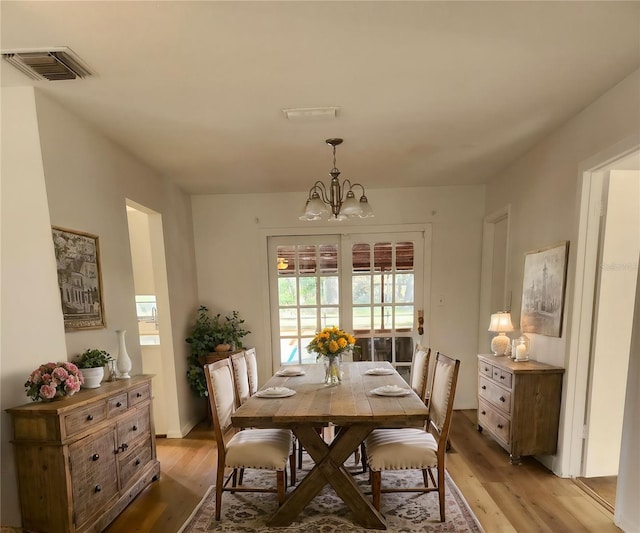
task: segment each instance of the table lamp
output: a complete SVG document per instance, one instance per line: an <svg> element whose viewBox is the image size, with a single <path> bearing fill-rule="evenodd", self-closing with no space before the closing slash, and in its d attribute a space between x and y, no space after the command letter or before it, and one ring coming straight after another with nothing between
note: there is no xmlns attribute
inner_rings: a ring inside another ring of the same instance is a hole
<svg viewBox="0 0 640 533"><path fill-rule="evenodd" d="M510 340L505 333L513 331L510 314L509 312L497 312L499 313L492 314L488 331L499 333L491 339L491 349L494 356L500 356L505 355L509 346Z"/></svg>

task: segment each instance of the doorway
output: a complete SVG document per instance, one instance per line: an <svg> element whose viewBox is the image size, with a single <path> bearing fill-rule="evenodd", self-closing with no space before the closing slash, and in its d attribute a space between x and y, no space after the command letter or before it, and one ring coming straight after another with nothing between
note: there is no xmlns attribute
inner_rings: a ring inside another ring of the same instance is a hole
<svg viewBox="0 0 640 533"><path fill-rule="evenodd" d="M615 504L631 340L640 242L640 152L636 151L589 173L585 178L589 183L589 205L589 236L585 250L585 280L583 287L582 319L588 318L581 336L585 346L589 334L588 354L579 356L578 364L585 380L580 457L574 459L574 475L581 486L613 513ZM576 410L580 412L580 395L576 394ZM592 279L590 296L588 279Z"/></svg>

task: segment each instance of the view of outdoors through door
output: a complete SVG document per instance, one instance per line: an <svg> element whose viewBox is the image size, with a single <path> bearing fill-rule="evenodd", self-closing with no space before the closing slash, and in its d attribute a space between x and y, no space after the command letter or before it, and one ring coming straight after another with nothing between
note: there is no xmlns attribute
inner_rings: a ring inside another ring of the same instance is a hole
<svg viewBox="0 0 640 533"><path fill-rule="evenodd" d="M336 325L354 334L359 350L352 355L354 360L388 361L394 365L403 376L408 377L413 351L413 335L416 310L420 308L422 289L422 233L362 235L295 237L275 237L270 239L271 299L278 307L272 321L274 351L280 353L276 364L295 364L315 362L315 355L307 352L307 346L317 331L323 327Z"/></svg>

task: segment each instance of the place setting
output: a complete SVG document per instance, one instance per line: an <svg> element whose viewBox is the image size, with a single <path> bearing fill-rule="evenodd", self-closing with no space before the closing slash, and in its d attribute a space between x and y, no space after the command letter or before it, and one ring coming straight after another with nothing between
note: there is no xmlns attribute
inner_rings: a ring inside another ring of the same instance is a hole
<svg viewBox="0 0 640 533"><path fill-rule="evenodd" d="M302 367L298 366L285 366L276 372L276 375L282 377L289 377L304 376L306 373Z"/></svg>
<svg viewBox="0 0 640 533"><path fill-rule="evenodd" d="M396 372L393 368L383 367L378 367L367 370L365 373L368 375L380 376L393 374Z"/></svg>
<svg viewBox="0 0 640 533"><path fill-rule="evenodd" d="M296 391L285 387L269 387L256 392L254 396L261 398L284 398L292 396L296 394Z"/></svg>
<svg viewBox="0 0 640 533"><path fill-rule="evenodd" d="M394 397L405 396L411 393L411 389L394 385L385 385L371 390L370 392L376 395L381 396L390 396Z"/></svg>

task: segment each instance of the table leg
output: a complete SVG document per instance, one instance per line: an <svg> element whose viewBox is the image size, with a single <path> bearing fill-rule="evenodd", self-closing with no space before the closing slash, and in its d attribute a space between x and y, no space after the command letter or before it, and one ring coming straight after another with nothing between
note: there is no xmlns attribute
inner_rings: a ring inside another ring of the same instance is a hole
<svg viewBox="0 0 640 533"><path fill-rule="evenodd" d="M315 463L314 468L289 495L283 504L269 521L268 525L278 527L289 525L304 508L322 489L328 483L332 486L338 495L352 511L357 522L364 527L374 529L386 529L386 520L373 506L372 502L366 497L349 472L344 468L343 463L360 444L373 428L365 425L345 426L330 445L327 445L312 427L303 426L296 428L294 432Z"/></svg>

